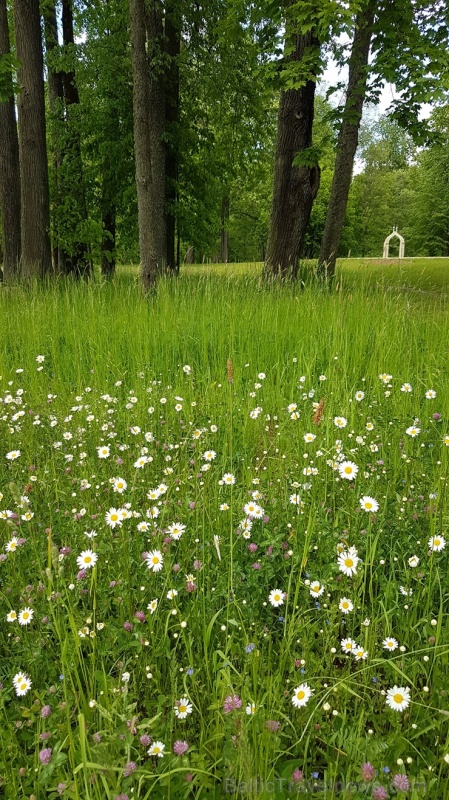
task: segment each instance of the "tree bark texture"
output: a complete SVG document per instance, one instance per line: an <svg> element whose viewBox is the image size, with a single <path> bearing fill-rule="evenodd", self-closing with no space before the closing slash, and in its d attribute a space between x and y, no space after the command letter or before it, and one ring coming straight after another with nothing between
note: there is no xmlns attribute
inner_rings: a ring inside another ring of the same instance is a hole
<svg viewBox="0 0 449 800"><path fill-rule="evenodd" d="M176 207L178 196L177 186L178 176L178 152L177 143L180 107L180 85L179 66L180 44L180 21L176 19L175 14L176 2L168 2L166 6L165 23L165 51L169 57L169 61L166 71L166 90L165 119L168 136L166 143L166 166L165 170L166 182L165 212L166 216L166 249L167 269L174 272L179 273L179 256L175 249L176 219Z"/></svg>
<svg viewBox="0 0 449 800"><path fill-rule="evenodd" d="M88 279L91 269L88 245L77 232L77 228L87 222L87 207L85 194L79 125L80 99L76 79L75 70L62 71L62 77L66 110L65 158L70 161L70 189L72 200L71 212L72 216L73 235L70 250L66 258L66 272L77 278L83 277ZM67 48L74 48L74 37L72 0L62 0L62 21L63 45Z"/></svg>
<svg viewBox="0 0 449 800"><path fill-rule="evenodd" d="M320 249L318 269L320 274L331 279L334 275L351 182L355 155L357 151L359 131L368 78L368 62L376 4L370 0L367 6L356 15L354 36L349 65L349 73L344 112L338 138L336 160L324 231Z"/></svg>
<svg viewBox="0 0 449 800"><path fill-rule="evenodd" d="M60 180L60 175L63 158L62 144L64 124L64 93L62 73L54 68L53 59L59 47L55 4L44 7L44 18L45 46L47 58L48 87L50 115L49 114L52 171L50 184L50 192L52 209L57 209L62 199ZM66 253L59 241L58 214L54 212L51 216L51 236L53 269L56 274L63 274L66 270Z"/></svg>
<svg viewBox="0 0 449 800"><path fill-rule="evenodd" d="M40 23L39 0L14 0L14 18L17 56L20 63L18 74L20 89L18 101L19 148L21 179L21 272L23 279L42 278L51 271L51 254L49 232L49 194L43 71L43 58Z"/></svg>
<svg viewBox="0 0 449 800"><path fill-rule="evenodd" d="M273 197L264 273L264 277L268 279L279 277L296 277L300 254L313 203L319 188L320 172L318 166L297 166L292 164L296 156L311 146L314 114L315 80L310 79L300 88L282 90L280 99L276 146ZM319 47L319 43L313 31L294 36L294 49L287 59L300 62L304 57L310 56L311 50Z"/></svg>
<svg viewBox="0 0 449 800"><path fill-rule="evenodd" d="M150 139L151 151L152 188L153 196L152 200L154 211L154 238L156 257L161 270L165 270L167 263L166 187L166 145L164 139L166 128L166 104L165 81L163 8L160 0L150 0L146 20L148 61L146 66L149 73L148 89L149 93L149 127L147 133Z"/></svg>
<svg viewBox="0 0 449 800"><path fill-rule="evenodd" d="M156 240L154 226L153 192L152 175L152 151L149 133L150 127L150 83L146 50L146 13L144 0L129 0L131 56L133 83L133 115L135 162L138 206L139 238L142 283L145 290L153 289L162 269L156 253Z"/></svg>
<svg viewBox="0 0 449 800"><path fill-rule="evenodd" d="M20 213L20 180L19 153L12 74L8 79L5 96L0 98L0 210L2 221L3 261L3 278L5 282L12 281L17 276L20 262L21 248ZM6 0L0 0L0 58L4 56L9 57L10 53L9 32Z"/></svg>

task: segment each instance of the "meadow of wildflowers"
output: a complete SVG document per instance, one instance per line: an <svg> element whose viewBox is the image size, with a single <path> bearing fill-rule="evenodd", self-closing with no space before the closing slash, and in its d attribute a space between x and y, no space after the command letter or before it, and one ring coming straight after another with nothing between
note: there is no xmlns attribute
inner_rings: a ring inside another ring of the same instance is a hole
<svg viewBox="0 0 449 800"><path fill-rule="evenodd" d="M351 289L351 294L325 295L313 289L260 289L255 282L183 278L177 285L163 284L157 298L143 300L133 285L67 287L33 294L6 292L0 297L3 325L0 336L0 797L106 799L257 797L449 797L449 611L447 477L449 458L449 401L447 300Z"/></svg>

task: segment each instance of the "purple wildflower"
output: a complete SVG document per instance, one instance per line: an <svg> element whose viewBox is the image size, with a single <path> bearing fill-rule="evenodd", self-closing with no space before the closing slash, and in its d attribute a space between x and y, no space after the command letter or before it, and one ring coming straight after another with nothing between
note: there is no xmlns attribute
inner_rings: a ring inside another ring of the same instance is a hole
<svg viewBox="0 0 449 800"><path fill-rule="evenodd" d="M271 732L274 733L278 732L282 724L278 721L272 720L267 720L265 724L265 728Z"/></svg>
<svg viewBox="0 0 449 800"><path fill-rule="evenodd" d="M50 705L46 705L42 707L40 714L42 718L48 718L51 714L52 710Z"/></svg>
<svg viewBox="0 0 449 800"><path fill-rule="evenodd" d="M180 756L184 755L188 750L189 749L189 745L187 741L179 740L178 740L174 742L173 747L173 751L175 755Z"/></svg>
<svg viewBox="0 0 449 800"><path fill-rule="evenodd" d="M129 761L126 765L123 772L123 776L125 777L129 777L137 768L137 764L133 761Z"/></svg>
<svg viewBox="0 0 449 800"><path fill-rule="evenodd" d="M367 762L362 765L361 770L362 779L367 782L372 781L375 775L375 770L373 766L370 762Z"/></svg>
<svg viewBox="0 0 449 800"><path fill-rule="evenodd" d="M374 788L372 792L372 796L373 800L387 800L388 796L388 791L383 786L379 786Z"/></svg>
<svg viewBox="0 0 449 800"><path fill-rule="evenodd" d="M227 696L224 702L223 709L224 707L224 713L228 714L235 710L237 710L242 707L242 701L237 694L232 694L234 695Z"/></svg>
<svg viewBox="0 0 449 800"><path fill-rule="evenodd" d="M410 782L407 776L408 775L396 773L393 777L392 783L393 787L397 790L407 792L410 788Z"/></svg>
<svg viewBox="0 0 449 800"><path fill-rule="evenodd" d="M52 756L52 749L50 748L45 748L40 751L39 756L40 760L43 765L47 765L50 763Z"/></svg>

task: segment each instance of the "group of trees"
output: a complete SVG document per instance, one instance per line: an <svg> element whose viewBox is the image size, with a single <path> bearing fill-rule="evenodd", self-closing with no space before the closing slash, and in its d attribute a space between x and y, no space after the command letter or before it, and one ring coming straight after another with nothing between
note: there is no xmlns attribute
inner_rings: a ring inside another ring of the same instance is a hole
<svg viewBox="0 0 449 800"><path fill-rule="evenodd" d="M349 0L313 0L253 3L243 0L73 0L0 0L0 205L4 280L64 274L87 278L98 261L104 276L113 276L117 257L141 262L143 286L150 288L164 271L177 272L181 259L263 259L266 278L295 276L301 254L317 257L321 273L331 277L340 251L372 255L376 224L408 226L406 233L417 249L448 249L446 199L436 213L432 194L446 177L448 113L444 103L448 77L448 13L445 0ZM385 80L396 84L398 97L390 119L377 126L361 126L364 105L375 102ZM331 87L325 99L317 87L328 57L349 68L343 104L334 101L342 86ZM427 128L417 121L422 102L439 103ZM363 171L353 179L353 167L360 136ZM424 224L427 208L433 222Z"/></svg>

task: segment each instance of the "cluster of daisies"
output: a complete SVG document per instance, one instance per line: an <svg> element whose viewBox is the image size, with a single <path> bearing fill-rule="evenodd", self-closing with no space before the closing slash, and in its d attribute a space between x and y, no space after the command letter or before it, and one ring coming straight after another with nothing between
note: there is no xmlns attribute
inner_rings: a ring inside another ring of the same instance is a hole
<svg viewBox="0 0 449 800"><path fill-rule="evenodd" d="M204 509L207 531L201 557L209 569L216 554L220 573L239 553L254 554L267 547L263 557L270 563L270 577L263 590L264 604L283 612L291 601L282 564L295 563L305 530L304 515L316 502L315 487L326 482L339 500L346 493L347 513L365 521L368 528L375 524L377 515L385 512L382 493L373 488L388 480L384 443L376 432L375 404L370 404L366 415L361 414L369 389L357 390L350 398L358 413L329 415L325 436L320 425L326 410L315 389L304 391L305 376L297 382L303 398L285 405L281 412L264 410L262 395L266 375L260 372L249 395L259 401L248 413L261 433L293 440L303 448L303 462L296 456L284 464L277 488L264 479L268 449L251 464L251 487L233 462L220 452L218 426L197 412L195 400L188 405L182 397L155 381L145 390L151 404L143 413L136 413L144 405L138 392L131 390L120 399L106 392L98 398L88 386L67 413L56 413L57 395L47 394L47 412L35 413L27 406L24 390L8 391L1 399L5 434L17 447L4 453L5 479L21 479L21 465L25 463L27 425L42 431L42 451L63 467L72 485L75 508L64 512L75 529L76 552L60 543L58 560L69 564L75 576L68 586L77 603L75 588L100 571L108 562L105 556L105 535L111 535L114 549L132 541L142 543L142 567L152 592L145 599L147 614L139 610L134 616L141 623L158 618L162 604L183 602L197 590L196 575L204 567L198 556L198 543L187 515L196 506L189 496L184 503L183 489L195 484ZM7 535L0 562L12 561L31 538L40 534L30 498L40 478L33 469L27 476L29 486L13 496L14 505L0 510L0 518ZM334 600L344 625L357 606L356 591L348 596L364 569L364 543L355 546L342 534L330 567L336 576L351 579ZM312 611L321 609L329 575L321 571L309 550L307 567L311 572L294 575ZM353 637L339 635L331 654L341 650L352 669L361 670L370 653L358 642L364 637L353 631ZM401 425L400 457L410 464L408 449L417 448L427 422L409 414L411 425ZM286 694L295 710L322 701L318 689L305 680ZM395 712L404 712L412 701L409 687L394 685L382 690L386 705ZM3 620L25 627L37 620L35 610L21 601L6 609ZM173 704L172 713L181 722L189 719L199 704L184 685L184 694ZM233 692L224 701L223 710L226 715L243 708L250 717L259 709L255 701L244 702ZM268 525L286 529L277 563L272 543L266 547ZM94 638L106 624L87 617L77 631L80 639ZM28 675L19 671L11 680L16 695L22 697L33 687ZM434 530L427 542L430 557L445 550L446 540L442 532ZM185 568L185 585L172 585L170 575L178 576L181 561L187 550L196 559ZM405 650L394 636L385 636L385 629L379 638L386 653ZM164 757L166 746L161 740L149 743L148 755L157 760ZM226 517L242 550L230 545L230 534L216 529ZM392 393L392 376L385 372L379 376L387 399ZM126 431L114 422L121 401L127 413ZM190 746L182 740L173 745L174 754L185 754ZM409 569L416 570L422 559L407 552ZM443 451L449 446L449 435L438 432L438 444ZM255 576L262 568L262 555L246 571ZM423 398L431 404L437 396L434 389L426 389ZM413 397L413 385L403 382L399 391ZM275 496L288 480L285 503ZM177 430L166 425L171 413L177 421ZM400 586L400 595L409 598L413 589ZM253 642L244 648L248 656L257 648ZM214 488L209 502L204 481ZM183 365L185 380L191 375L191 366ZM268 457L282 457L277 447ZM320 393L327 376L319 376ZM264 618L264 637L271 632ZM134 626L128 621L123 627L130 632ZM438 424L442 415L435 413L432 419ZM357 425L363 417L363 429L353 430ZM238 590L232 585L230 603ZM121 381L117 381L114 389L122 390ZM77 527L96 526L79 532ZM147 430L148 415L153 430ZM419 465L419 450L413 457ZM299 659L302 673L306 663ZM437 491L427 499L436 500Z"/></svg>

